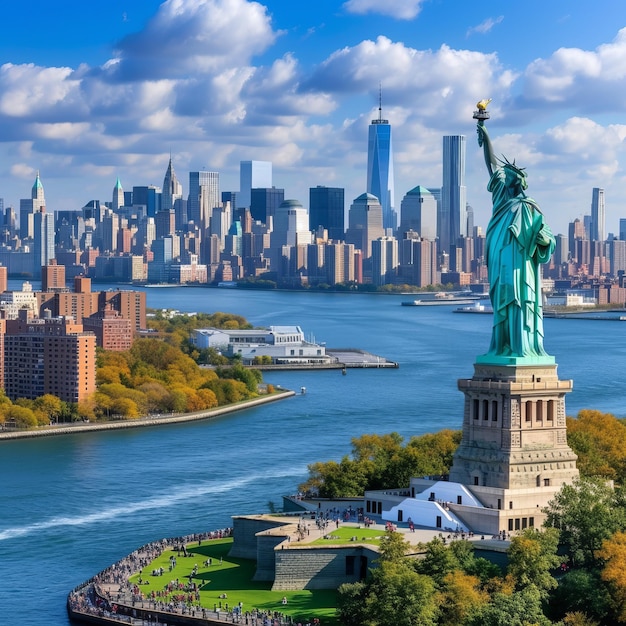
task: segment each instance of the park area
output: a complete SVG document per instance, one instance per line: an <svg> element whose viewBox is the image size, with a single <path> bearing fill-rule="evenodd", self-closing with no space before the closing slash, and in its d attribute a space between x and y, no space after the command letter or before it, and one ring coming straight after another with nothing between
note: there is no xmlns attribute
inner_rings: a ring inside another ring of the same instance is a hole
<svg viewBox="0 0 626 626"><path fill-rule="evenodd" d="M281 614L297 623L318 623L324 626L334 626L338 624L335 613L337 594L334 590L271 591L271 582L252 581L257 566L254 560L227 557L233 542L232 538L208 540L199 544L166 550L138 573L130 577L129 581L146 600L161 603L166 607L183 608L181 606L225 614L231 612L244 614L255 610L271 614Z"/></svg>

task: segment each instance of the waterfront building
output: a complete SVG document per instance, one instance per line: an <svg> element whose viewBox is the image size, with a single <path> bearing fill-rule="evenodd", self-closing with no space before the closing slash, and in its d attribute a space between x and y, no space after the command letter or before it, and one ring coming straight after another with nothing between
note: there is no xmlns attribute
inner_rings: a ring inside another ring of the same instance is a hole
<svg viewBox="0 0 626 626"><path fill-rule="evenodd" d="M442 183L440 213L438 221L440 248L440 253L450 253L451 264L456 262L456 255L451 249L457 247L460 238L467 236L467 208L465 178L466 140L464 135L443 136L443 178ZM450 270L457 270L456 266L451 266Z"/></svg>
<svg viewBox="0 0 626 626"><path fill-rule="evenodd" d="M190 339L192 344L199 349L216 348L229 356L240 355L244 364L252 364L260 357L266 356L271 358L273 364L320 364L333 362L334 358L326 355L325 347L312 341L306 341L303 330L298 326L271 326L265 329L245 330L230 330L210 328L193 330Z"/></svg>
<svg viewBox="0 0 626 626"><path fill-rule="evenodd" d="M418 234L411 231L404 233L404 237L399 243L399 262L398 273L400 282L421 287L441 283L441 277L437 269L437 249L436 242L420 238Z"/></svg>
<svg viewBox="0 0 626 626"><path fill-rule="evenodd" d="M381 286L385 284L394 283L397 275L398 263L398 240L394 237L384 237L372 241L372 285Z"/></svg>
<svg viewBox="0 0 626 626"><path fill-rule="evenodd" d="M33 318L29 311L21 310L18 319L6 321L6 331L4 337L4 387L7 397L13 400L17 398L28 398L33 399L45 394L52 394L67 402L77 403L91 396L96 391L96 339L94 334L83 332L83 326L75 322L73 318L59 317Z"/></svg>
<svg viewBox="0 0 626 626"><path fill-rule="evenodd" d="M339 242L338 243L330 242L325 247L325 252L324 259L326 271L326 282L330 285L334 285L340 283L352 283L350 282L362 283L363 279L362 272L362 254L360 250L356 250L354 244Z"/></svg>
<svg viewBox="0 0 626 626"><path fill-rule="evenodd" d="M382 212L383 228L395 230L397 226L397 217L395 209L392 134L391 126L388 120L382 118L382 95L379 99L378 118L371 121L368 132L367 186L366 191L374 196L379 200Z"/></svg>
<svg viewBox="0 0 626 626"><path fill-rule="evenodd" d="M328 238L335 241L340 241L344 239L345 229L345 211L344 188L318 186L309 189L309 231L316 231L320 226L328 231Z"/></svg>
<svg viewBox="0 0 626 626"><path fill-rule="evenodd" d="M263 188L270 189L273 187L272 174L272 163L267 161L260 161L250 160L250 161L240 161L240 189L237 198L236 208L251 208L252 197L251 190Z"/></svg>
<svg viewBox="0 0 626 626"><path fill-rule="evenodd" d="M134 331L130 320L122 317L120 313L114 310L109 306L103 310L83 319L82 323L84 331L93 333L96 339L96 345L99 347L109 351L126 351L131 348L133 340Z"/></svg>
<svg viewBox="0 0 626 626"><path fill-rule="evenodd" d="M416 186L405 195L401 203L401 218L399 230L399 238L403 237L406 232L411 231L418 233L420 237L431 241L435 241L437 236L437 201L435 196L431 191L424 187L420 186Z"/></svg>

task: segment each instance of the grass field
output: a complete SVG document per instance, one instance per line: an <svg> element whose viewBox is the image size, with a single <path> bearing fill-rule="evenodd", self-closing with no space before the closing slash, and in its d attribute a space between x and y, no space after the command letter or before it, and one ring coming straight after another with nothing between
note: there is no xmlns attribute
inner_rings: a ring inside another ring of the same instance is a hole
<svg viewBox="0 0 626 626"><path fill-rule="evenodd" d="M380 545L380 538L385 535L385 531L379 529L359 528L343 526L336 529L329 530L325 536L311 543L318 545L333 545L350 543L351 541L364 542L375 545Z"/></svg>
<svg viewBox="0 0 626 626"><path fill-rule="evenodd" d="M199 586L201 606L211 610L216 606L226 610L226 606L233 607L241 602L243 612L255 609L266 611L277 611L303 622L318 618L323 626L338 626L335 614L337 594L334 590L271 591L271 583L252 581L256 566L255 561L228 557L228 553L232 545L232 538L205 541L199 545L187 545L187 557L181 552L167 550L143 569L142 573L131 577L130 582L139 585L144 597L151 597L152 592L165 592L166 587L174 581L185 586L191 581ZM153 576L151 571L163 568L163 576ZM176 559L176 566L170 571L170 556ZM159 599L167 602L172 596L163 594ZM172 594L186 594L184 590L175 589ZM189 579L196 565L198 572ZM282 604L283 597L287 598L287 604ZM212 565L204 565L211 558Z"/></svg>

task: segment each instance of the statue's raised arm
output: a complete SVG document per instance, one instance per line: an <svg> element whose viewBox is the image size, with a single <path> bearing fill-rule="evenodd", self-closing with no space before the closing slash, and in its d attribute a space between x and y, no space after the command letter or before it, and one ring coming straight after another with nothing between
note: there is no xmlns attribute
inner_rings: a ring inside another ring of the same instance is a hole
<svg viewBox="0 0 626 626"><path fill-rule="evenodd" d="M488 353L477 358L477 362L504 365L553 363L554 359L545 352L543 345L543 321L540 264L548 262L555 246L554 236L546 224L536 202L524 194L527 187L525 170L506 160L496 159L485 124L489 116L486 107L490 100L484 100L478 103L474 116L477 121L478 145L483 147L485 160L490 177L488 188L492 195L492 214L486 233L485 254L490 286L490 296L494 313L491 345Z"/></svg>

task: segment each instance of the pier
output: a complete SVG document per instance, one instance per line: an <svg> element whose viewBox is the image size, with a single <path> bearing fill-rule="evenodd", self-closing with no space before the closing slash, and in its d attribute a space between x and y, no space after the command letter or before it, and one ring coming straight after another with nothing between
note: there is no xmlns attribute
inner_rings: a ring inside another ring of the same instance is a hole
<svg viewBox="0 0 626 626"><path fill-rule="evenodd" d="M376 355L360 349L354 348L326 348L326 354L332 358L327 361L322 363L318 362L295 361L287 363L265 364L252 365L250 367L264 371L305 370L321 370L336 369L345 370L349 368L398 368L399 364L384 357Z"/></svg>

